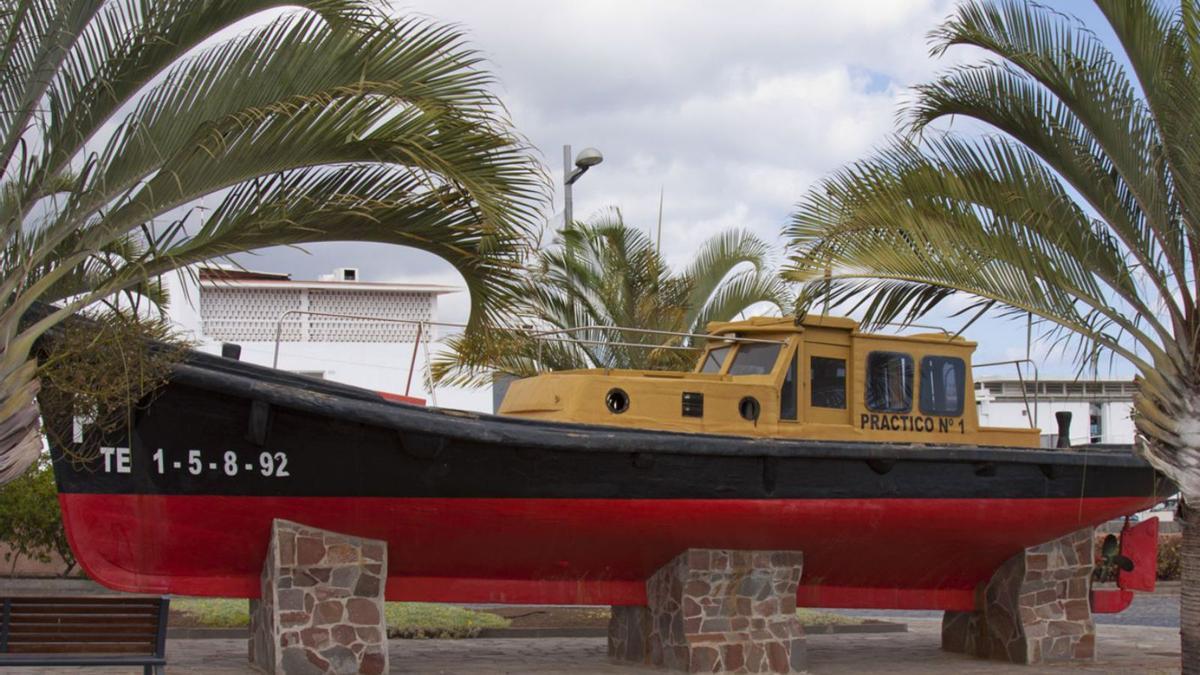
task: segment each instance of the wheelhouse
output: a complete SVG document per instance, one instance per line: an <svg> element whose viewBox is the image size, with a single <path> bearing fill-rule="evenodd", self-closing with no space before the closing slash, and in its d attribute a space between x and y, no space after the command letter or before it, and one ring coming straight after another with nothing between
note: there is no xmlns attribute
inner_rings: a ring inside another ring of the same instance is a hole
<svg viewBox="0 0 1200 675"><path fill-rule="evenodd" d="M944 333L893 335L861 333L853 320L831 317L788 317L711 324L692 372L586 370L549 373L514 382L498 412L509 415L661 430L832 440L1037 447L1039 430L978 426L970 361L976 344Z"/></svg>

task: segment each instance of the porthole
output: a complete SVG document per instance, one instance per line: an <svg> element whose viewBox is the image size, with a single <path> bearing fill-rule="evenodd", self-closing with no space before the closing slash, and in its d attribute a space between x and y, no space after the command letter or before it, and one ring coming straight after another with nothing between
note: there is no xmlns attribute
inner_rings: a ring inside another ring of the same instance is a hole
<svg viewBox="0 0 1200 675"><path fill-rule="evenodd" d="M613 388L607 394L605 400L606 407L612 414L619 414L625 412L629 406L629 398L626 392L618 388Z"/></svg>
<svg viewBox="0 0 1200 675"><path fill-rule="evenodd" d="M738 406L739 412L742 417L749 421L757 421L761 411L759 402L753 397L748 396L741 399Z"/></svg>

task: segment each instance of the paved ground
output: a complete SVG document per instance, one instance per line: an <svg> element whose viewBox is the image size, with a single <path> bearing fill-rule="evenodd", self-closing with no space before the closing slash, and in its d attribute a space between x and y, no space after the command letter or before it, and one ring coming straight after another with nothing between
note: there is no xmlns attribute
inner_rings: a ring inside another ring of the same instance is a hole
<svg viewBox="0 0 1200 675"><path fill-rule="evenodd" d="M808 638L810 671L816 675L864 673L915 674L958 674L1111 673L1115 672L1178 673L1179 641L1176 629L1103 625L1098 628L1099 655L1095 663L1033 668L981 661L939 650L940 622L933 620L911 620L908 633L848 635L815 635ZM660 673L664 671L608 663L603 638L559 638L555 639L393 640L389 649L393 673L486 675L505 673L562 673L566 675ZM170 640L168 674L212 675L254 673L245 662L246 640ZM80 669L6 669L5 675L79 675ZM132 669L88 669L88 673L128 674Z"/></svg>
<svg viewBox="0 0 1200 675"><path fill-rule="evenodd" d="M1179 582L1159 582L1157 591L1153 593L1137 593L1131 606L1124 611L1116 614L1094 614L1096 623L1102 625L1147 626L1170 628L1179 628ZM829 609L830 612L902 622L918 619L937 619L941 617L941 611L867 610L855 610Z"/></svg>

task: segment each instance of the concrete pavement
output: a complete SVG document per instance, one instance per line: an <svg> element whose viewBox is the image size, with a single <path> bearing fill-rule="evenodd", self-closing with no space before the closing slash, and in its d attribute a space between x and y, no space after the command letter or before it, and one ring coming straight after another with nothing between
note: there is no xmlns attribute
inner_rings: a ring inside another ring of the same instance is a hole
<svg viewBox="0 0 1200 675"><path fill-rule="evenodd" d="M1098 657L1094 663L1035 667L1015 666L946 653L939 650L940 620L910 620L907 633L816 635L808 636L810 672L818 675L864 673L914 674L919 673L967 674L1104 673L1122 672L1179 673L1179 639L1177 629L1148 627L1103 625L1098 626ZM391 640L390 647L392 673L488 675L504 673L621 674L661 673L665 671L608 663L603 638L568 638L522 639L511 638L463 640ZM167 673L185 675L254 674L246 662L246 640L171 640ZM3 675L78 675L82 669L6 669ZM87 673L132 673L133 669L94 669Z"/></svg>

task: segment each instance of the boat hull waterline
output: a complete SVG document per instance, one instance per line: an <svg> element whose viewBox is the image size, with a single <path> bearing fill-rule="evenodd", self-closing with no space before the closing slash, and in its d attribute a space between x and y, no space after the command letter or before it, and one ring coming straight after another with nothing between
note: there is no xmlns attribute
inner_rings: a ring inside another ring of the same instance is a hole
<svg viewBox="0 0 1200 675"><path fill-rule="evenodd" d="M81 463L52 447L66 529L75 555L90 577L111 588L133 592L256 598L273 518L389 542L387 596L391 600L625 605L645 603L644 582L657 568L688 547L803 551L806 557L798 601L805 606L972 610L976 586L1020 549L1148 507L1173 493L1173 486L1132 454L788 441L618 429L446 412L384 401L369 392L212 357L195 356L137 417L126 439L104 441L94 461Z"/></svg>

